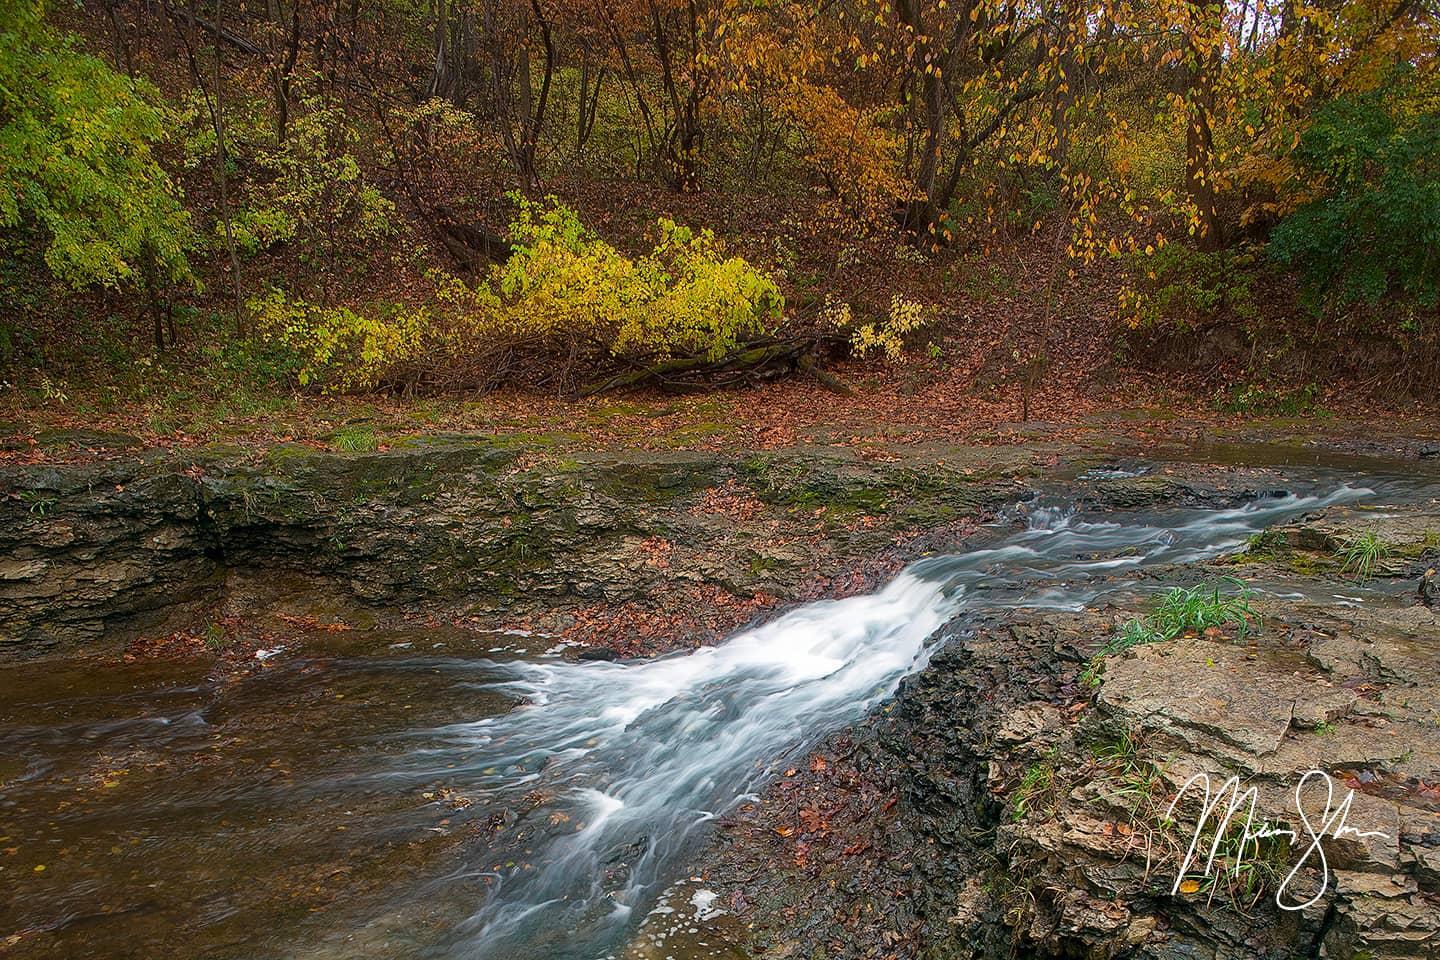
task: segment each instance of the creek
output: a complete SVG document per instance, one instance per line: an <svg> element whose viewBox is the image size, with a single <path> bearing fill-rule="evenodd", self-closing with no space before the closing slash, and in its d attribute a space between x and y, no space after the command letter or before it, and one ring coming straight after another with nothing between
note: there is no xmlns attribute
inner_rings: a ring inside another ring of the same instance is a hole
<svg viewBox="0 0 1440 960"><path fill-rule="evenodd" d="M1312 511L1373 496L1369 481L1325 475L1230 504L1085 514L1058 498L1018 504L958 554L921 558L875 593L803 605L719 644L649 660L575 662L540 637L422 629L320 633L298 649L269 650L249 669L222 674L202 660L97 661L84 657L17 665L0 679L0 847L6 847L0 927L15 957L477 958L513 957L594 958L619 955L642 920L709 837L712 824L788 766L802 761L808 745L884 706L905 677L925 667L937 629L954 618L1007 608L1072 610L1186 581L1184 567L1236 549L1253 533Z"/></svg>

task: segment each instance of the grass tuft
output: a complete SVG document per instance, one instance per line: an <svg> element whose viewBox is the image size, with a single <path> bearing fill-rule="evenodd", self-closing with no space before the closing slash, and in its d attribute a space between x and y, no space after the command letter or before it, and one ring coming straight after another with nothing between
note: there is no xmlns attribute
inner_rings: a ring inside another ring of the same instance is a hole
<svg viewBox="0 0 1440 960"><path fill-rule="evenodd" d="M371 428L364 426L348 426L342 428L333 435L332 446L336 451L350 453L372 452L378 449L379 443L378 438Z"/></svg>
<svg viewBox="0 0 1440 960"><path fill-rule="evenodd" d="M1164 595L1155 610L1146 616L1128 620L1089 662L1079 678L1083 685L1097 685L1104 659L1139 645L1166 641L1189 632L1201 633L1211 628L1238 627L1237 640L1242 639L1262 622L1250 603L1254 592L1240 580L1228 577L1223 580L1234 588L1227 591L1224 586L1211 584L1173 588Z"/></svg>
<svg viewBox="0 0 1440 960"><path fill-rule="evenodd" d="M1252 622L1258 626L1260 619L1251 606L1253 591L1240 580L1226 577L1225 582L1236 588L1228 593L1221 585L1200 585L1188 588L1175 588L1166 593L1157 609L1148 619L1151 628L1162 635L1162 639L1171 639L1186 632L1202 632L1213 627L1237 626L1239 639L1243 639L1251 628Z"/></svg>
<svg viewBox="0 0 1440 960"><path fill-rule="evenodd" d="M1353 573L1357 580L1362 583L1372 579L1391 553L1390 545L1371 530L1363 533L1350 535L1336 552L1336 556L1342 559L1341 573Z"/></svg>

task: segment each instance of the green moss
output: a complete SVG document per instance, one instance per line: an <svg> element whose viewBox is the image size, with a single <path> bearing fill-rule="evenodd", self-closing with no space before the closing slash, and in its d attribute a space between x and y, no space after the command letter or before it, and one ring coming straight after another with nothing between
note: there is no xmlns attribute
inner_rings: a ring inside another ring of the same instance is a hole
<svg viewBox="0 0 1440 960"><path fill-rule="evenodd" d="M1285 546L1286 536L1284 531L1271 528L1255 534L1248 538L1243 549L1220 558L1220 562L1238 566L1268 563L1275 561Z"/></svg>
<svg viewBox="0 0 1440 960"><path fill-rule="evenodd" d="M1395 556L1406 560L1418 560L1433 556L1440 551L1440 534L1430 530L1425 530L1420 540L1392 546L1392 551Z"/></svg>
<svg viewBox="0 0 1440 960"><path fill-rule="evenodd" d="M265 451L265 463L276 473L284 474L294 470L301 463L314 457L316 452L303 444L286 442L274 445Z"/></svg>
<svg viewBox="0 0 1440 960"><path fill-rule="evenodd" d="M751 555L748 561L748 569L751 576L758 577L770 572L782 570L789 565L779 558L762 555L757 553Z"/></svg>
<svg viewBox="0 0 1440 960"><path fill-rule="evenodd" d="M1296 552L1285 556L1284 561L1286 566L1295 573L1305 576L1315 576L1335 565L1317 554L1302 552Z"/></svg>

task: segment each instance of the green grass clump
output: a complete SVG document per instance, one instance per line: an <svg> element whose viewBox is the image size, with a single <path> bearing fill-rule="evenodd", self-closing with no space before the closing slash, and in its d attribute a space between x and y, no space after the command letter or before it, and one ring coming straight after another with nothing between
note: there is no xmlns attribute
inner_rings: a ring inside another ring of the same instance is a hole
<svg viewBox="0 0 1440 960"><path fill-rule="evenodd" d="M1228 577L1223 580L1234 589L1227 590L1223 585L1211 584L1173 588L1163 595L1156 609L1148 615L1127 621L1088 663L1080 678L1082 683L1089 686L1097 685L1104 659L1139 645L1167 641L1188 632L1199 633L1213 627L1238 626L1238 639L1243 639L1261 620L1250 604L1254 592L1240 580Z"/></svg>
<svg viewBox="0 0 1440 960"><path fill-rule="evenodd" d="M375 432L368 427L360 426L350 426L343 428L336 432L332 439L332 446L336 451L349 453L370 452L374 451L378 448L379 442Z"/></svg>
<svg viewBox="0 0 1440 960"><path fill-rule="evenodd" d="M1253 593L1243 582L1233 578L1224 579L1236 589L1228 593L1220 585L1203 585L1187 588L1174 588L1166 593L1156 611L1147 618L1151 629L1161 634L1163 639L1170 639L1186 632L1201 632L1212 627L1237 626L1239 638L1245 638L1253 621L1258 624L1259 618L1249 603Z"/></svg>
<svg viewBox="0 0 1440 960"><path fill-rule="evenodd" d="M1017 790L1015 804L1012 814L1012 820L1017 822L1025 817L1028 812L1041 809L1047 809L1053 814L1056 799L1055 778L1058 749L1052 748L1041 760L1031 764L1027 770Z"/></svg>
<svg viewBox="0 0 1440 960"><path fill-rule="evenodd" d="M1101 798L1109 802L1120 804L1129 813L1131 826L1153 824L1158 828L1164 817L1162 806L1165 801L1164 779L1165 767L1144 755L1144 735L1138 727L1127 727L1118 737L1092 746L1096 769L1093 782L1102 789Z"/></svg>
<svg viewBox="0 0 1440 960"><path fill-rule="evenodd" d="M1371 530L1364 533L1351 535L1336 552L1336 556L1342 559L1341 573L1353 573L1358 581L1364 582L1373 578L1380 567L1391 554L1390 545Z"/></svg>
<svg viewBox="0 0 1440 960"><path fill-rule="evenodd" d="M212 652L222 651L230 645L232 641L222 624L215 622L210 622L205 627L202 639L205 648Z"/></svg>
<svg viewBox="0 0 1440 960"><path fill-rule="evenodd" d="M29 514L43 520L52 513L57 502L57 497L47 496L37 490L23 490L18 495L19 499L27 504Z"/></svg>

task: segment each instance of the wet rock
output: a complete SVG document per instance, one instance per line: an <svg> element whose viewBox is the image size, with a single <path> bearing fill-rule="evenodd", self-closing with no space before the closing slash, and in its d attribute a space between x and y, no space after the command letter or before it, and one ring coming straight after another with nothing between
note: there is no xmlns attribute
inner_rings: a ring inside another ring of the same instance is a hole
<svg viewBox="0 0 1440 960"><path fill-rule="evenodd" d="M1156 931L1159 922L1153 917L1139 917L1132 921L1125 930L1124 937L1125 942L1132 946L1137 946L1151 937Z"/></svg>
<svg viewBox="0 0 1440 960"><path fill-rule="evenodd" d="M1011 457L1003 471L963 452L947 451L948 464L864 463L851 453L780 452L751 457L683 451L586 454L558 463L504 441L469 436L395 442L390 449L351 456L286 443L259 454L224 449L179 455L143 451L127 459L0 468L0 649L29 655L192 626L234 598L264 607L271 584L304 607L296 581L305 580L316 603L331 596L393 610L423 609L430 615L504 609L509 616L673 593L675 584L711 584L737 597L794 598L826 561L838 572L894 548L900 535L944 530L946 523L1013 500L1015 473L1027 469L1027 455Z"/></svg>
<svg viewBox="0 0 1440 960"><path fill-rule="evenodd" d="M1340 711L1356 698L1352 691L1334 691L1314 681L1307 683L1281 671L1274 686L1251 683L1255 666L1240 647L1199 640L1140 646L1131 655L1108 663L1097 705L1103 715L1115 716L1143 731L1164 734L1182 742L1193 751L1221 758L1256 773L1257 761L1274 754L1293 723L1297 701L1324 717L1332 707ZM1304 665L1303 658L1296 656L1286 665L1294 669Z"/></svg>
<svg viewBox="0 0 1440 960"><path fill-rule="evenodd" d="M1424 608L1386 606L1375 612L1306 611L1318 652L1268 633L1247 647L1198 638L1140 647L1108 661L1092 703L1074 683L1078 651L1093 648L1109 624L1089 615L1051 615L953 633L926 670L906 680L892 709L850 736L873 736L850 750L873 796L894 792L894 810L872 802L834 846L865 853L839 857L801 877L755 871L737 834L722 834L714 870L745 875L754 952L792 941L846 943L825 955L856 958L872 954L968 960L998 956L1136 958L1410 957L1440 955L1440 911L1434 910L1440 843L1434 824L1440 803L1427 786L1440 766L1440 738L1434 735L1433 705L1440 702L1440 631ZM1220 876L1205 878L1203 861L1186 869L1192 885L1179 884L1181 857L1198 820L1199 799L1168 804L1197 773L1210 777L1212 792L1235 774L1239 790L1256 789L1255 823L1296 830L1296 843L1255 849L1241 883L1228 878L1236 856L1225 852ZM1330 774L1332 815L1348 794L1347 830L1323 838L1324 871L1313 856L1296 871L1283 895L1301 910L1281 910L1274 898L1310 840L1299 810L1316 826L1326 821L1324 783L1312 778L1297 802L1296 788L1311 769ZM829 920L841 890L863 909L850 920ZM915 940L885 940L898 918L912 918ZM791 783L796 796L824 795L834 785Z"/></svg>
<svg viewBox="0 0 1440 960"><path fill-rule="evenodd" d="M604 647L593 647L582 650L576 654L576 659L580 661L603 661L612 662L619 659L619 654L615 649Z"/></svg>

